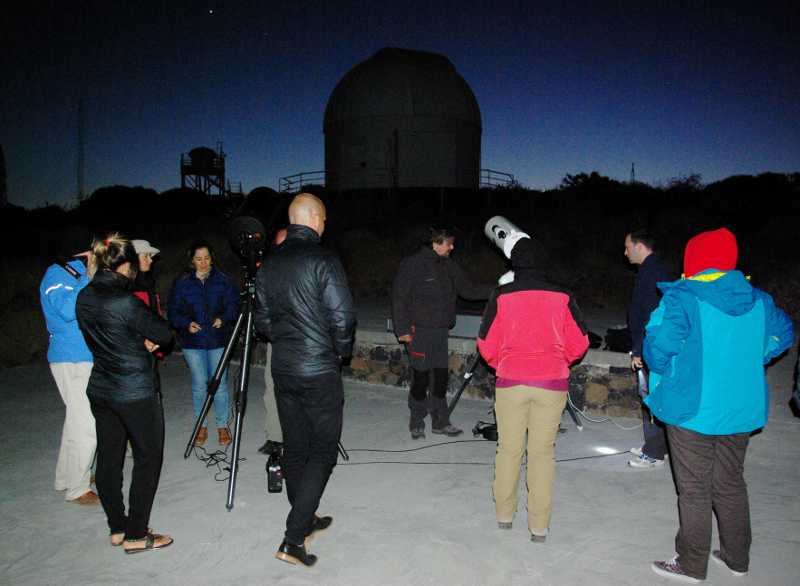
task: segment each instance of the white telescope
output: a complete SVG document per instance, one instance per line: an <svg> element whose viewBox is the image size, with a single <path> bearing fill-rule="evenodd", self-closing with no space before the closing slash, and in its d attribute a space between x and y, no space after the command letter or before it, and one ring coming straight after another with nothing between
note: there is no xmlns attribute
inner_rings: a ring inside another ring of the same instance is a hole
<svg viewBox="0 0 800 586"><path fill-rule="evenodd" d="M485 234L492 242L496 246L502 251L506 258L510 259L512 250L518 241L523 238L530 238L530 236L506 218L502 216L494 216L487 221L484 230ZM514 271L510 270L501 276L498 281L500 285L504 285L514 281Z"/></svg>

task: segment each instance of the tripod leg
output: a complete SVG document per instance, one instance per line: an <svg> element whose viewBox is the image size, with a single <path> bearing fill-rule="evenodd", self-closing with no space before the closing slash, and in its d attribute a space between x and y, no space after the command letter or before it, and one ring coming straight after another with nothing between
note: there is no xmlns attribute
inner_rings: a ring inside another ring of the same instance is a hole
<svg viewBox="0 0 800 586"><path fill-rule="evenodd" d="M250 365L253 346L253 306L251 300L246 309L246 325L244 347L241 365L241 371L238 389L235 400L235 417L232 458L226 505L228 511L232 510L238 471L238 467L242 430L242 425L246 408L247 392L249 381Z"/></svg>
<svg viewBox="0 0 800 586"><path fill-rule="evenodd" d="M232 333L228 341L216 368L215 373L212 378L208 383L208 387L207 394L200 413L196 421L191 435L186 447L184 454L184 458L188 458L194 446L194 442L198 432L205 420L209 411L216 392L222 379L222 375L230 363L236 343L238 339L245 316L245 312L243 310L238 317Z"/></svg>
<svg viewBox="0 0 800 586"><path fill-rule="evenodd" d="M460 398L471 379L474 374L474 372L480 359L480 353L476 352L476 353L463 376L462 384L454 396L448 408L448 416L451 415Z"/></svg>
<svg viewBox="0 0 800 586"><path fill-rule="evenodd" d="M345 448L344 447L341 441L339 441L338 444L338 449L340 454L345 461L349 461L349 455Z"/></svg>

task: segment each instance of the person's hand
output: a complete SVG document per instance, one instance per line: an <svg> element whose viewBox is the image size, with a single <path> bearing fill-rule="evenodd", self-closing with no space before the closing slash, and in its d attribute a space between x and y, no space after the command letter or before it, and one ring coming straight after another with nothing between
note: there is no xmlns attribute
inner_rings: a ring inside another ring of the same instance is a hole
<svg viewBox="0 0 800 586"><path fill-rule="evenodd" d="M216 318L212 323L212 327L216 329L217 329L221 328L223 323L221 318Z"/></svg>
<svg viewBox="0 0 800 586"><path fill-rule="evenodd" d="M144 339L144 345L147 351L151 353L155 352L160 346L157 344L153 342L148 339Z"/></svg>
<svg viewBox="0 0 800 586"><path fill-rule="evenodd" d="M92 250L88 250L86 251L80 252L73 255L74 258L83 257L88 261L92 254Z"/></svg>
<svg viewBox="0 0 800 586"><path fill-rule="evenodd" d="M643 368L643 362L641 357L633 356L631 356L631 368L635 371Z"/></svg>
<svg viewBox="0 0 800 586"><path fill-rule="evenodd" d="M411 343L413 338L414 337L410 334L405 334L407 335L399 336L397 340L401 343Z"/></svg>
<svg viewBox="0 0 800 586"><path fill-rule="evenodd" d="M191 322L188 327L188 331L192 334L196 334L198 332L202 329L200 325L199 324L195 322Z"/></svg>

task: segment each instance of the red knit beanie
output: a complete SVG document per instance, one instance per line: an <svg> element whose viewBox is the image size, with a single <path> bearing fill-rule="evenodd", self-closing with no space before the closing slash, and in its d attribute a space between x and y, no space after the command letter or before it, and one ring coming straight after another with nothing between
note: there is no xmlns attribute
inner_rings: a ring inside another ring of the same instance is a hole
<svg viewBox="0 0 800 586"><path fill-rule="evenodd" d="M703 232L690 239L686 246L684 258L684 274L687 278L707 269L732 270L736 268L738 249L736 238L726 227L711 231Z"/></svg>

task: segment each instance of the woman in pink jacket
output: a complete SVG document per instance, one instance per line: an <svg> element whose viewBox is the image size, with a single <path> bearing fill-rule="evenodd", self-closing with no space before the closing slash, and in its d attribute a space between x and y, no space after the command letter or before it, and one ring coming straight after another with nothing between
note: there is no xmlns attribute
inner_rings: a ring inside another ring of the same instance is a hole
<svg viewBox="0 0 800 586"><path fill-rule="evenodd" d="M510 529L516 508L520 464L527 445L528 526L533 542L544 542L548 533L551 513L552 488L555 470L554 443L562 412L566 404L570 364L580 358L588 347L588 338L577 305L567 292L541 279L536 272L537 255L532 239L522 238L513 248L510 258L515 275L514 281L496 289L487 305L477 343L481 355L496 372L495 412L499 436L497 448L493 489L499 528Z"/></svg>

